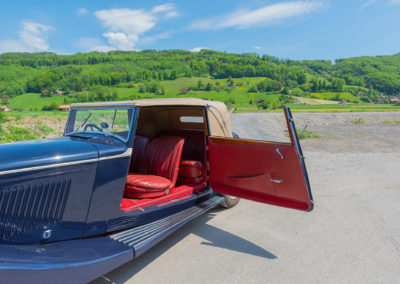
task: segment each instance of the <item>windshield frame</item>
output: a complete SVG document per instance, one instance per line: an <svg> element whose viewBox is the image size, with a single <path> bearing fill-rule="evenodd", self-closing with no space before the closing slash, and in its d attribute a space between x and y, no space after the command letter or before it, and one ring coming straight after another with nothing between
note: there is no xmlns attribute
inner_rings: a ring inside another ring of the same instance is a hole
<svg viewBox="0 0 400 284"><path fill-rule="evenodd" d="M133 124L135 119L136 107L132 106L128 107L121 105L123 106L107 107L100 107L96 106L96 107L71 108L68 117L64 131L63 136L69 136L73 134L101 134L107 137L114 137L120 140L125 143L128 142L132 132ZM127 117L130 119L129 130L126 138L114 133L106 131L81 131L83 130L75 131L69 131L72 126L71 123L75 123L73 116L75 116L77 111L82 110L86 111L97 110L108 110L113 109L114 111L121 110L132 110L131 118Z"/></svg>

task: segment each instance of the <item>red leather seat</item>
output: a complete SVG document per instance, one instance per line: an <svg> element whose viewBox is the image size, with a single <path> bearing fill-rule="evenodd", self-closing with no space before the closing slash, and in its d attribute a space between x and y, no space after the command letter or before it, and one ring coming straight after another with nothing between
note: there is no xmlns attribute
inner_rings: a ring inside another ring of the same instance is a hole
<svg viewBox="0 0 400 284"><path fill-rule="evenodd" d="M178 136L185 139L185 142L182 153L182 160L203 161L205 160L205 134L203 130L185 129L180 129L178 130L172 130L164 131L165 136L166 135Z"/></svg>
<svg viewBox="0 0 400 284"><path fill-rule="evenodd" d="M161 136L152 139L147 145L145 151L143 159L143 166L139 175L134 173L128 175L124 196L130 198L149 198L161 196L169 193L170 189L175 186L179 168L179 164L181 157L184 143L184 139L180 137L170 136Z"/></svg>
<svg viewBox="0 0 400 284"><path fill-rule="evenodd" d="M149 138L142 136L138 136L138 134L135 138L134 144L132 152L132 156L130 164L130 168L129 172L140 173L142 173L144 168L144 156L145 150L149 140Z"/></svg>
<svg viewBox="0 0 400 284"><path fill-rule="evenodd" d="M179 173L179 183L182 184L197 184L203 182L203 164L199 161L194 161L182 160L180 164Z"/></svg>

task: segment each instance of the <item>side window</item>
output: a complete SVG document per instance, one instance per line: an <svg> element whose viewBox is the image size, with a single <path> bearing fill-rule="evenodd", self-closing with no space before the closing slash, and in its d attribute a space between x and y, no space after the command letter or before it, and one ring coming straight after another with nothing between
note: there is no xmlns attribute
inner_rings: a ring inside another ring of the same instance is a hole
<svg viewBox="0 0 400 284"><path fill-rule="evenodd" d="M287 124L285 116L283 112L270 112L266 113L234 113L230 115L231 125L232 131L238 135L240 139L249 139L254 140L276 142L291 143L289 135L288 130Z"/></svg>

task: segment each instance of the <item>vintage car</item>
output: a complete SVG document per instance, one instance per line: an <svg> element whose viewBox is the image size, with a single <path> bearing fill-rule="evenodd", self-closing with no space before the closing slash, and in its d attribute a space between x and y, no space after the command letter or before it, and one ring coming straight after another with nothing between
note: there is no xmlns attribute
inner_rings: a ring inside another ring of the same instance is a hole
<svg viewBox="0 0 400 284"><path fill-rule="evenodd" d="M231 131L229 112L223 103L198 99L147 99L135 101L72 104L63 137L57 138L0 145L0 283L49 283L83 283L94 279L137 257L192 219L220 204L226 207L234 206L242 198L273 205L306 211L313 210L313 202L303 156L290 110L284 107L290 143L282 143L241 139Z"/></svg>

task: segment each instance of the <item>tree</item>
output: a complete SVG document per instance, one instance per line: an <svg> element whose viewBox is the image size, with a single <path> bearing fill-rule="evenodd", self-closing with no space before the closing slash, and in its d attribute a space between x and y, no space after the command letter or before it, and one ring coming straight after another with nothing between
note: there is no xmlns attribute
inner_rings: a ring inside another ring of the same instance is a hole
<svg viewBox="0 0 400 284"><path fill-rule="evenodd" d="M50 97L51 95L51 90L48 88L43 88L41 91L41 95L44 97Z"/></svg>
<svg viewBox="0 0 400 284"><path fill-rule="evenodd" d="M170 80L175 80L177 77L177 72L174 70L172 70L170 76Z"/></svg>
<svg viewBox="0 0 400 284"><path fill-rule="evenodd" d="M146 85L142 83L142 84L139 85L139 92L141 93L145 93L146 91Z"/></svg>
<svg viewBox="0 0 400 284"><path fill-rule="evenodd" d="M331 88L332 90L340 92L343 91L343 87L345 84L345 80L340 78L332 78L331 81Z"/></svg>
<svg viewBox="0 0 400 284"><path fill-rule="evenodd" d="M118 91L115 87L112 92L112 100L115 101L118 99Z"/></svg>
<svg viewBox="0 0 400 284"><path fill-rule="evenodd" d="M1 97L1 102L4 104L8 104L10 97L8 95L4 95L2 96Z"/></svg>
<svg viewBox="0 0 400 284"><path fill-rule="evenodd" d="M197 86L198 90L202 90L204 86L203 82L201 81L203 80L198 80Z"/></svg>

